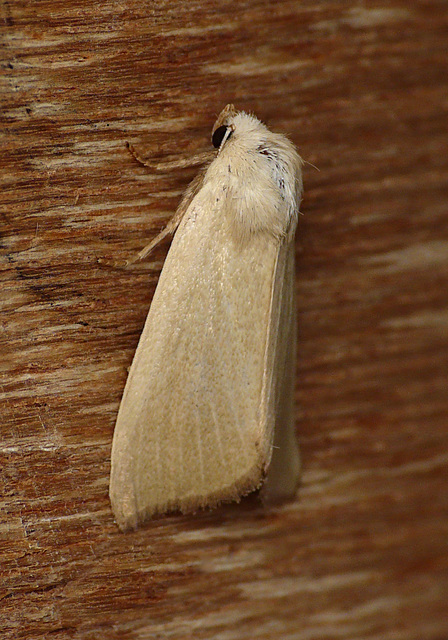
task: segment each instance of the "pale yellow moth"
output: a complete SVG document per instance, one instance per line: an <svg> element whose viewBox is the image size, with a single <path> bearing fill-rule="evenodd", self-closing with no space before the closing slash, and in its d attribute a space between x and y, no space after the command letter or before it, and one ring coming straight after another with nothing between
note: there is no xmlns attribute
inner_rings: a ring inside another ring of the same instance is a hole
<svg viewBox="0 0 448 640"><path fill-rule="evenodd" d="M212 141L217 150L215 158L204 168L189 187L174 218L163 233L140 254L145 255L163 237L176 229L129 373L114 432L111 467L110 496L115 518L121 530L133 529L152 516L178 510L188 512L234 500L262 486L261 495L270 500L293 495L298 483L300 465L294 425L295 319L294 272L294 237L302 191L301 160L292 144L285 136L273 133L255 117L228 105L220 114L212 131Z"/></svg>

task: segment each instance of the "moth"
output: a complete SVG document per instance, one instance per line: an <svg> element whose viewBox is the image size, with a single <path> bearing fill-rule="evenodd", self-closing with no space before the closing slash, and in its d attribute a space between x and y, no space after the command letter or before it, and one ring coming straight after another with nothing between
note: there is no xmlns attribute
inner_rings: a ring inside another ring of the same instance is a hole
<svg viewBox="0 0 448 640"><path fill-rule="evenodd" d="M227 105L219 116L212 130L212 142L217 154L190 185L172 221L141 255L146 254L166 235L175 231L127 380L116 423L112 447L110 497L113 511L120 530L132 529L154 516L178 510L185 513L231 501L260 488L264 500L278 500L294 494L299 480L300 461L294 426L294 388L296 349L294 238L302 192L302 160L287 137L270 131L257 117Z"/></svg>

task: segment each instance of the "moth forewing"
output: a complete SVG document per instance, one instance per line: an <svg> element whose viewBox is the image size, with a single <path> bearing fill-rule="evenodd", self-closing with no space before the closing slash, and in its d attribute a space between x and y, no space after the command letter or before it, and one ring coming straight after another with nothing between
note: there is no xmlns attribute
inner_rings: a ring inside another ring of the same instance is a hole
<svg viewBox="0 0 448 640"><path fill-rule="evenodd" d="M293 235L300 192L300 161L291 144L271 133L255 118L226 107L218 120L220 128L214 130L214 143L220 150L189 197L161 274L129 375L119 411L113 440L110 494L113 510L121 530L132 528L152 516L174 510L187 512L233 500L259 487L265 478L271 456L274 428L278 428L289 451L282 451L280 468L285 460L294 471L293 485L297 480L297 452L293 436L292 399L294 323L293 284ZM258 175L260 193L268 194L266 206L277 207L270 218L266 210L258 214L254 203ZM268 473L267 496L283 493L274 453L272 481ZM297 195L291 204L281 183L293 179L292 189ZM276 230L283 214L283 232Z"/></svg>
<svg viewBox="0 0 448 640"><path fill-rule="evenodd" d="M217 213L206 211L196 202L197 219L185 215L173 240L130 371L117 422L112 455L111 497L117 519L123 528L128 528L156 513L179 509L185 512L235 499L260 485L271 447L268 437L262 399L271 297L278 248L272 238L260 235L244 247L231 246L226 221ZM242 294L241 282L246 283Z"/></svg>
<svg viewBox="0 0 448 640"><path fill-rule="evenodd" d="M296 360L296 337L297 331L296 316L295 271L294 265L295 261L294 242L291 240L286 242L280 247L274 282L269 329L269 347L267 353L265 368L265 398L262 404L268 411L271 419L267 421L274 429L270 437L273 441L272 454L266 480L263 485L261 494L265 502L277 502L291 497L296 490L300 474L300 458L295 431L294 399Z"/></svg>

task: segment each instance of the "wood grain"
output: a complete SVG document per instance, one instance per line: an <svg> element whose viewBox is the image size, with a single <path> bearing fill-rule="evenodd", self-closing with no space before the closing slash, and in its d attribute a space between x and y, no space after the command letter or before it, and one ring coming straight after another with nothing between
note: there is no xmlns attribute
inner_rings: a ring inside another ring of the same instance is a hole
<svg viewBox="0 0 448 640"><path fill-rule="evenodd" d="M1 117L1 430L0 615L3 639L147 640L151 638L241 640L441 640L448 636L448 428L448 61L448 9L445 1L301 2L284 0L111 2L45 0L2 2ZM124 270L119 263L134 256L167 222L196 168L182 168L182 163L209 148L210 129L218 112L228 102L254 112L274 130L288 133L310 164L305 173L305 197L297 244L297 281L300 327L297 425L304 461L303 482L295 503L264 510L254 497L209 513L161 518L136 533L122 535L114 524L107 495L112 432L124 383L167 248L163 246L148 260ZM151 161L170 161L180 167L153 172L138 165L125 147L128 140Z"/></svg>

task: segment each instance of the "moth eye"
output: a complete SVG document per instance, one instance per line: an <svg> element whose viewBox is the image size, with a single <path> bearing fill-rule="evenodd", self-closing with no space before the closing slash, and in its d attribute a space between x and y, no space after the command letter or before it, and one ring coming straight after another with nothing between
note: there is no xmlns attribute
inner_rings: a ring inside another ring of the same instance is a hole
<svg viewBox="0 0 448 640"><path fill-rule="evenodd" d="M212 136L212 143L215 148L219 148L226 133L228 128L226 125L222 125L215 130ZM233 133L231 131L228 137Z"/></svg>

